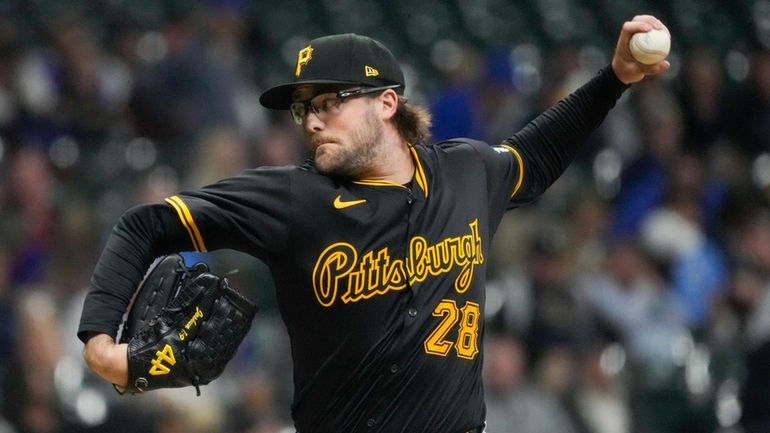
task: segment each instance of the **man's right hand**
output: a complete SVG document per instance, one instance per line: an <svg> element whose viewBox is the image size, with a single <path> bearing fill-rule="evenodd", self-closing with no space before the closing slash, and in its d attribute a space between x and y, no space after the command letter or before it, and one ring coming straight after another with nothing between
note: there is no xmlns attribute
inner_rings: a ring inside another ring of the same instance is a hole
<svg viewBox="0 0 770 433"><path fill-rule="evenodd" d="M97 334L90 338L85 345L83 355L86 363L91 370L107 381L120 387L125 387L128 380L127 344L116 344L115 340L110 336L106 334Z"/></svg>

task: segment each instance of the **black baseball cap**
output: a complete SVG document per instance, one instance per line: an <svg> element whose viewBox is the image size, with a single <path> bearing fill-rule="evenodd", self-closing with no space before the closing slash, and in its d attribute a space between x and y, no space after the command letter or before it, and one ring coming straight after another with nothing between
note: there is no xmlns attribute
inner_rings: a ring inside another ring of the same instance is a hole
<svg viewBox="0 0 770 433"><path fill-rule="evenodd" d="M405 86L403 73L398 62L390 51L381 43L369 37L350 33L316 38L298 52L293 82L275 86L265 91L260 97L260 103L267 108L278 109L288 109L292 102L292 94L299 85L308 84L327 86L334 88L345 86L379 87L399 85L396 89L397 93L402 94Z"/></svg>

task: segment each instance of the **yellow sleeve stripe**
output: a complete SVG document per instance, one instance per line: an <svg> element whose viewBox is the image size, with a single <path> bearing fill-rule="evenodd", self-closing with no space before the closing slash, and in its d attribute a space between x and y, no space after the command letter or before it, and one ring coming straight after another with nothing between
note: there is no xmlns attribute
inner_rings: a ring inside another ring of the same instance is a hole
<svg viewBox="0 0 770 433"><path fill-rule="evenodd" d="M517 160L520 170L518 179L511 195L511 197L515 196L522 184L524 175L524 167L523 160L518 150L511 146L506 144L500 144L504 147L513 153Z"/></svg>
<svg viewBox="0 0 770 433"><path fill-rule="evenodd" d="M422 166L416 151L413 146L409 146L410 152L411 150L416 166L415 177L416 183L420 186L424 193L426 198L428 197L428 185L424 170Z"/></svg>
<svg viewBox="0 0 770 433"><path fill-rule="evenodd" d="M187 231L191 239L192 244L196 252L207 252L207 250L199 230L187 206L179 196L172 196L164 200L168 203L176 210L181 222Z"/></svg>

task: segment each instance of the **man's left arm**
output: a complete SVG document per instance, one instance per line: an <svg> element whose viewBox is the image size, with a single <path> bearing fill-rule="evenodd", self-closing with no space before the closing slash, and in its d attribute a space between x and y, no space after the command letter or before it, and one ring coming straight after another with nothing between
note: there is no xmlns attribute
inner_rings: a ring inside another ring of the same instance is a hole
<svg viewBox="0 0 770 433"><path fill-rule="evenodd" d="M643 15L623 24L611 65L601 69L595 77L556 105L540 115L518 132L504 141L502 145L511 149L516 156L520 180L512 197L512 204L526 203L543 193L566 169L590 134L598 127L629 85L639 81L646 76L659 74L671 66L665 60L653 65L644 65L634 60L628 47L628 41L634 33L647 31L653 28L661 29L665 28L661 22L652 16Z"/></svg>

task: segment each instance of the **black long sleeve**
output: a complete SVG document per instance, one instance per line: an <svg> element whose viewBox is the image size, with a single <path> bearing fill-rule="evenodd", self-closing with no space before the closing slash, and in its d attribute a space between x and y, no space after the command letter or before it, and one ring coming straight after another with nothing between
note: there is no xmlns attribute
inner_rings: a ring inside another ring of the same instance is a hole
<svg viewBox="0 0 770 433"><path fill-rule="evenodd" d="M93 333L105 333L115 337L123 316L137 287L154 258L174 250L191 249L189 245L182 242L174 242L173 239L185 239L183 235L172 235L179 230L179 224L170 207L161 204L137 206L125 212L114 228L98 261L91 279L91 286L85 302L78 331L78 338L85 342Z"/></svg>
<svg viewBox="0 0 770 433"><path fill-rule="evenodd" d="M607 66L601 69L594 78L554 106L541 114L514 135L505 140L505 143L517 149L522 156L524 169L524 180L521 188L514 199L514 204L528 202L541 194L564 172L588 137L600 124L621 95L629 86L622 83L617 77L611 67Z"/></svg>

